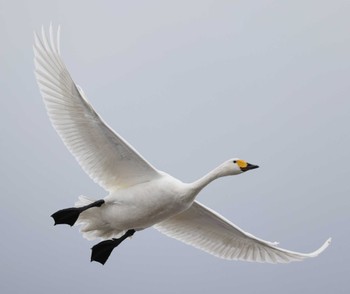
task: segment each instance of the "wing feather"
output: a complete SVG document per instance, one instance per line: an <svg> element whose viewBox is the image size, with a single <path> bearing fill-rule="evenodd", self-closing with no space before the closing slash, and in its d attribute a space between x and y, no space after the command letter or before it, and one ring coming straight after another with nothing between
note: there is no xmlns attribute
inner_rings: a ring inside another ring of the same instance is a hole
<svg viewBox="0 0 350 294"><path fill-rule="evenodd" d="M132 147L119 135L112 130L99 116L88 101L80 88L75 84L61 58L59 45L60 39L60 27L55 38L51 24L47 35L42 27L41 37L34 33L34 52L35 74L50 119L54 127L69 150L74 156L85 172L97 183L109 191L122 187L126 187L151 180L159 176L159 172L152 166Z"/></svg>
<svg viewBox="0 0 350 294"><path fill-rule="evenodd" d="M195 201L189 209L181 213L155 225L156 229L168 236L174 238L221 258L233 260L241 260L258 262L277 263L285 263L293 261L298 261L319 255L330 243L331 239L329 239L317 250L308 254L300 253L287 250L277 247L275 243L265 241L245 232L214 211Z"/></svg>

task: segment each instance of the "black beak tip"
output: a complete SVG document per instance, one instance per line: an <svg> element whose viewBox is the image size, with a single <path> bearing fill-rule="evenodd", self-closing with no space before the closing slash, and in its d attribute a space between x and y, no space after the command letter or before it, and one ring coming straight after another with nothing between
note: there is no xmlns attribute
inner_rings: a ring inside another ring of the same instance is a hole
<svg viewBox="0 0 350 294"><path fill-rule="evenodd" d="M241 169L243 172L254 169L259 168L259 166L257 165L255 165L248 163L246 167L245 168L241 168Z"/></svg>

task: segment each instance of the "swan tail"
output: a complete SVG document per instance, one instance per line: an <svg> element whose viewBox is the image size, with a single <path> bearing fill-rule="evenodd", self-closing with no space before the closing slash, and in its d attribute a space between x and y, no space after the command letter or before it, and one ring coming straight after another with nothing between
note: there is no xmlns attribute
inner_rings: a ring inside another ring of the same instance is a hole
<svg viewBox="0 0 350 294"><path fill-rule="evenodd" d="M94 202L95 202L95 200L85 196L81 195L81 197L80 195L77 202L76 200L75 207L80 207L88 205Z"/></svg>
<svg viewBox="0 0 350 294"><path fill-rule="evenodd" d="M112 226L104 220L103 213L103 205L101 209L97 208L93 208L86 210L79 215L79 217L75 223L75 225L81 226L80 231L84 237L88 240L93 240L99 238L103 240L109 240L107 239L117 238L125 234L126 230L119 230ZM75 205L76 208L86 207L96 202L96 200L89 198L85 196L79 196L79 198Z"/></svg>

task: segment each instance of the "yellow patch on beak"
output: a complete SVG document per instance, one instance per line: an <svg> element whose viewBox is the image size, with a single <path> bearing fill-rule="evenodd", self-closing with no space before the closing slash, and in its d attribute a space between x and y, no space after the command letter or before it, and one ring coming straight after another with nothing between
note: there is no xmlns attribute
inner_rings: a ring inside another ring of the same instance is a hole
<svg viewBox="0 0 350 294"><path fill-rule="evenodd" d="M248 164L246 161L242 160L237 160L237 165L241 168L245 168L249 165Z"/></svg>

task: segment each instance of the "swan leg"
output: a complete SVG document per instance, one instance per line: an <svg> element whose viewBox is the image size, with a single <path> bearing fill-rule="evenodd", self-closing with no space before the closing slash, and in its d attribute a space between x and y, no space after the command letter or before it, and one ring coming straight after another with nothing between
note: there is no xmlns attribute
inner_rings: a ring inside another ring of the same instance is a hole
<svg viewBox="0 0 350 294"><path fill-rule="evenodd" d="M81 213L86 210L93 207L99 207L106 202L103 200L98 200L88 205L81 207L76 207L63 209L58 211L50 216L54 219L55 223L54 225L61 224L67 224L71 226L73 226L76 221Z"/></svg>
<svg viewBox="0 0 350 294"><path fill-rule="evenodd" d="M115 247L116 247L121 243L127 238L131 236L135 233L135 229L131 229L126 232L122 237L118 238L119 239L114 238L110 240L106 240L99 243L92 247L91 259L91 263L93 261L100 262L103 266L107 260Z"/></svg>

